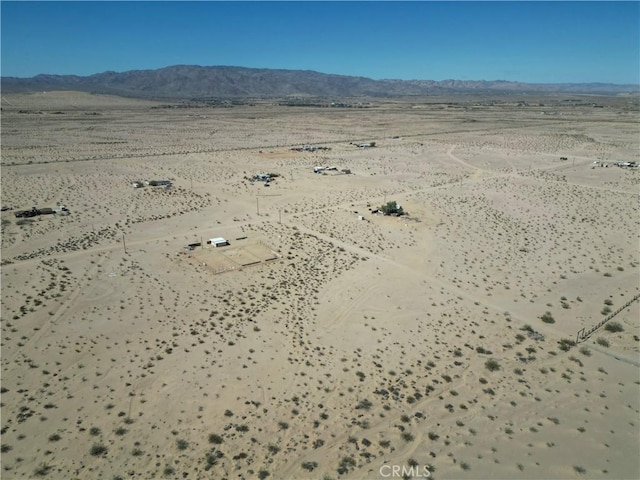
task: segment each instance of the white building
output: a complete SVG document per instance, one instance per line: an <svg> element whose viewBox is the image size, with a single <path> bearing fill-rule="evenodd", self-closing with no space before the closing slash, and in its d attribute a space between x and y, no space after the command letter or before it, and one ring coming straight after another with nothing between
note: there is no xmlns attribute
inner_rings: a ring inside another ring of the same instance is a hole
<svg viewBox="0 0 640 480"><path fill-rule="evenodd" d="M221 237L215 237L217 238L212 238L206 243L208 243L216 247L226 246L230 243L225 239Z"/></svg>

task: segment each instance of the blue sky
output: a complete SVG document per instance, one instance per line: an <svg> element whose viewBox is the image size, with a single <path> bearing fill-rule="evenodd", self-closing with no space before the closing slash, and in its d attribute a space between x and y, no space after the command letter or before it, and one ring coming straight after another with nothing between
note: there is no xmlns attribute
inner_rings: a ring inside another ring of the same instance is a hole
<svg viewBox="0 0 640 480"><path fill-rule="evenodd" d="M640 84L640 2L262 2L19 2L1 1L1 72L3 76L30 77L41 73L88 75L101 72L159 68L176 64L225 65L266 68L298 69L374 78L417 79L503 80L548 83L600 82Z"/></svg>

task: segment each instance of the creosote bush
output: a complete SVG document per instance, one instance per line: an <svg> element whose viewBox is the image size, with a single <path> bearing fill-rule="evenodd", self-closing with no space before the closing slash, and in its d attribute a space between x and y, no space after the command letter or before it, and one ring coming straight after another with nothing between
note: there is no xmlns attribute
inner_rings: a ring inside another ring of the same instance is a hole
<svg viewBox="0 0 640 480"><path fill-rule="evenodd" d="M101 456L106 454L108 450L108 449L105 445L101 444L93 444L93 445L90 450L90 454L93 456Z"/></svg>
<svg viewBox="0 0 640 480"><path fill-rule="evenodd" d="M548 311L540 317L543 322L546 323L551 324L555 323L555 320L552 315L551 312Z"/></svg>
<svg viewBox="0 0 640 480"><path fill-rule="evenodd" d="M611 333L615 333L624 331L623 327L620 323L616 322L610 322L605 325L604 329L609 332Z"/></svg>
<svg viewBox="0 0 640 480"><path fill-rule="evenodd" d="M496 371L500 369L500 366L497 360L493 359L490 359L485 362L485 367L490 371Z"/></svg>

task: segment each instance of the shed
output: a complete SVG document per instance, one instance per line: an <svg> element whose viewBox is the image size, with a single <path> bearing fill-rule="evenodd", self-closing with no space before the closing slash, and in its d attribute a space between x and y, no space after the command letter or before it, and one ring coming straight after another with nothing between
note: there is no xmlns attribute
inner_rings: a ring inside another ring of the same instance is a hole
<svg viewBox="0 0 640 480"><path fill-rule="evenodd" d="M225 239L221 237L215 237L217 238L212 238L206 243L208 243L216 247L226 246L230 243Z"/></svg>

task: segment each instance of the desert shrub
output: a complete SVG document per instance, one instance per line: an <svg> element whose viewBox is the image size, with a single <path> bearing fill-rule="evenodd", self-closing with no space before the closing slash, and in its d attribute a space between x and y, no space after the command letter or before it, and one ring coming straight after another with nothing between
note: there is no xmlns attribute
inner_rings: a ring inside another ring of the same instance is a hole
<svg viewBox="0 0 640 480"><path fill-rule="evenodd" d="M614 333L625 331L623 327L620 323L616 322L610 322L605 325L604 329L609 332Z"/></svg>
<svg viewBox="0 0 640 480"><path fill-rule="evenodd" d="M204 460L206 464L204 468L207 471L211 470L211 468L218 464L218 459L222 457L222 451L214 449L204 454ZM242 453L232 458L236 460L241 457L241 458L245 458L247 454L246 453Z"/></svg>
<svg viewBox="0 0 640 480"><path fill-rule="evenodd" d="M274 454L278 453L280 451L280 447L274 444L269 444L267 448L269 452L269 453Z"/></svg>
<svg viewBox="0 0 640 480"><path fill-rule="evenodd" d="M356 461L352 458L348 456L344 456L341 460L337 471L338 471L339 474L343 474L348 472L350 468L352 468L356 466Z"/></svg>
<svg viewBox="0 0 640 480"><path fill-rule="evenodd" d="M310 472L314 470L314 469L318 467L318 463L314 461L310 461L306 462L303 462L301 467Z"/></svg>
<svg viewBox="0 0 640 480"><path fill-rule="evenodd" d="M576 345L575 341L568 339L562 339L558 342L560 350L565 351L565 352L570 350L570 348Z"/></svg>
<svg viewBox="0 0 640 480"><path fill-rule="evenodd" d="M179 439L176 441L176 445L179 450L183 450L187 449L189 445L188 441L187 441L183 439Z"/></svg>
<svg viewBox="0 0 640 480"><path fill-rule="evenodd" d="M403 432L401 435L402 439L406 441L407 442L413 441L414 440L414 436L409 432Z"/></svg>
<svg viewBox="0 0 640 480"><path fill-rule="evenodd" d="M34 475L37 476L46 476L52 468L53 467L45 463L41 463L34 471Z"/></svg>
<svg viewBox="0 0 640 480"><path fill-rule="evenodd" d="M93 444L90 450L90 454L93 456L101 456L106 454L108 450L106 446L102 444L96 443L97 444Z"/></svg>
<svg viewBox="0 0 640 480"><path fill-rule="evenodd" d="M609 347L609 341L602 337L599 337L596 341L597 344L604 347Z"/></svg>
<svg viewBox="0 0 640 480"><path fill-rule="evenodd" d="M485 367L490 371L496 371L500 369L500 366L497 360L493 359L490 359L485 362Z"/></svg>
<svg viewBox="0 0 640 480"><path fill-rule="evenodd" d="M552 315L551 312L548 311L540 317L543 322L546 323L551 324L555 323L555 320Z"/></svg>
<svg viewBox="0 0 640 480"><path fill-rule="evenodd" d="M213 433L209 435L208 439L209 443L215 444L219 444L223 443L223 437L217 434Z"/></svg>
<svg viewBox="0 0 640 480"><path fill-rule="evenodd" d="M175 474L175 468L172 466L166 466L163 471L163 475L166 476L171 476Z"/></svg>

